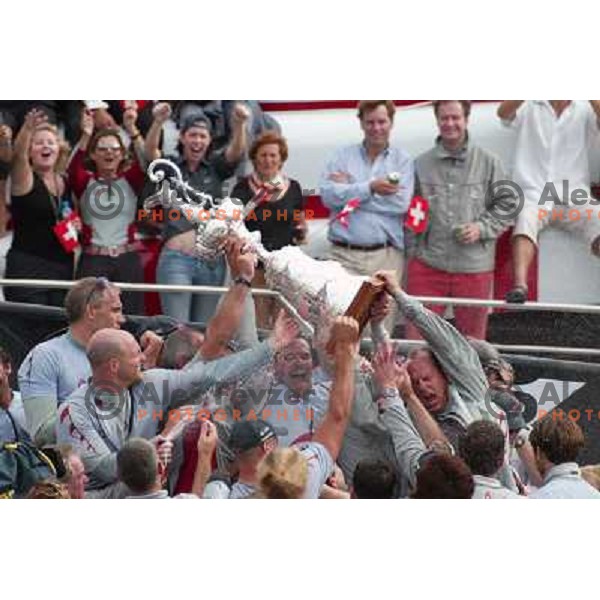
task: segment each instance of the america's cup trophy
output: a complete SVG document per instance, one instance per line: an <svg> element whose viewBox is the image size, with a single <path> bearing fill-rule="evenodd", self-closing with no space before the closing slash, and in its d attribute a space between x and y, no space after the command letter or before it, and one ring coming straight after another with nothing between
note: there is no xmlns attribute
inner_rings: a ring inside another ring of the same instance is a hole
<svg viewBox="0 0 600 600"><path fill-rule="evenodd" d="M179 167L165 159L157 159L148 166L148 177L159 186L157 193L146 200L144 207L148 210L160 205L167 211L179 211L180 218L186 218L197 227L196 246L198 257L202 259L213 259L223 253L223 246L229 237L236 236L242 239L264 264L266 283L271 289L280 292L307 322L313 327L321 329L337 315L353 316L358 322L361 331L368 322L371 305L383 291L383 284L368 278L349 274L339 263L332 261L319 261L310 257L297 246L287 246L277 251L267 251L261 243L260 232L248 232L244 220L257 206L252 200L245 207L240 200L228 197L217 199L196 190L184 181ZM311 335L315 331L305 331Z"/></svg>

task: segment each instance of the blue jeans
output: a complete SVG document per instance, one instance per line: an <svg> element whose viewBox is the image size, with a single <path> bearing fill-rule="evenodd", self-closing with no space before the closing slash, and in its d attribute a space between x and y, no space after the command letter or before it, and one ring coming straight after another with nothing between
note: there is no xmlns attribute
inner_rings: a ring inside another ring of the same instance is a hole
<svg viewBox="0 0 600 600"><path fill-rule="evenodd" d="M224 257L220 257L214 262L203 261L197 258L164 247L161 253L157 268L157 280L158 284L183 285L214 286L222 286L225 280L226 266ZM163 314L184 322L190 322L207 323L215 312L219 299L219 295L197 294L182 292L160 293Z"/></svg>

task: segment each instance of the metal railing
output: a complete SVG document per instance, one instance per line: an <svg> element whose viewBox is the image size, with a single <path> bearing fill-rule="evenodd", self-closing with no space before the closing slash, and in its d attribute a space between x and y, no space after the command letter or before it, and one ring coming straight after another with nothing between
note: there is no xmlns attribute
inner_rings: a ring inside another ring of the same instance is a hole
<svg viewBox="0 0 600 600"><path fill-rule="evenodd" d="M600 306L579 304L539 303L529 302L522 304L513 304L495 300L414 296L418 300L427 305L434 304L448 306L467 306L501 308L510 311L533 311L590 314L600 314ZM143 292L184 292L198 294L225 294L229 287L210 286L176 285L118 282L111 282L122 291ZM491 344L501 352L518 353L518 352L578 356L587 356L600 357L600 349L592 348L556 347L544 346ZM251 288L251 292L254 296L275 298L299 324L304 334L314 336L314 329L306 320L302 318L296 309L281 293L269 289ZM0 278L0 287L31 287L55 289L68 289L74 286L76 281L21 279L12 279ZM399 342L408 346L423 345L422 341L398 340Z"/></svg>
<svg viewBox="0 0 600 600"><path fill-rule="evenodd" d="M123 291L144 292L185 292L199 294L221 295L228 291L229 287L209 286L175 285L155 284L141 284L111 281L116 287ZM0 278L0 287L27 287L55 289L71 289L78 281L48 280L12 279ZM266 289L251 288L252 295L275 298L299 324L304 335L314 336L314 328L302 318L295 308L283 295L278 292Z"/></svg>

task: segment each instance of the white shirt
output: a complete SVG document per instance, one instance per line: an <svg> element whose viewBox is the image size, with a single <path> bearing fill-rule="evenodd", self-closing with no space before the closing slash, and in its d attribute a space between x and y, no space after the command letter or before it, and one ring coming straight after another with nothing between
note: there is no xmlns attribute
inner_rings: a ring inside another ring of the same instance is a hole
<svg viewBox="0 0 600 600"><path fill-rule="evenodd" d="M472 498L475 499L525 499L525 497L515 493L501 485L501 484L497 479L478 475L473 475L473 479L475 484L475 489Z"/></svg>
<svg viewBox="0 0 600 600"><path fill-rule="evenodd" d="M599 123L589 101L572 101L558 118L548 100L526 101L518 110L514 121L502 121L505 125L516 130L517 139L515 149L512 179L523 189L526 200L538 203L547 183L554 183L559 198L563 199L563 181L567 179L569 188L568 199L576 188L584 190L589 198L591 180L589 154L593 145L599 139ZM556 207L549 201L539 206L549 209Z"/></svg>
<svg viewBox="0 0 600 600"><path fill-rule="evenodd" d="M529 497L533 499L600 499L600 493L585 481L581 476L579 466L575 463L564 463L553 467L545 474L543 484L540 488L533 492Z"/></svg>

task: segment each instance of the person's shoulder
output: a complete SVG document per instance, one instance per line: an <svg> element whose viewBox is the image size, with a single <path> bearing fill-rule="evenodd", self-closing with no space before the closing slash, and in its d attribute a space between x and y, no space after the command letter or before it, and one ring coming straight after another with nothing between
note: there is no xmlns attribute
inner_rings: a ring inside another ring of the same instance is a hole
<svg viewBox="0 0 600 600"><path fill-rule="evenodd" d="M36 362L44 360L48 360L58 362L64 361L64 355L65 349L69 343L66 333L41 342L33 347L28 353L23 361L23 365L29 362Z"/></svg>
<svg viewBox="0 0 600 600"><path fill-rule="evenodd" d="M481 161L487 164L501 164L501 160L498 155L484 148L477 144L473 143L469 145L469 152L475 160Z"/></svg>
<svg viewBox="0 0 600 600"><path fill-rule="evenodd" d="M256 488L247 484L239 482L236 482L232 487L230 492L229 499L243 499L248 498L252 496L256 493Z"/></svg>
<svg viewBox="0 0 600 600"><path fill-rule="evenodd" d="M418 155L415 159L415 163L418 165L423 165L428 163L432 161L436 158L437 154L437 147L434 145L427 150Z"/></svg>
<svg viewBox="0 0 600 600"><path fill-rule="evenodd" d="M323 460L332 460L328 450L324 445L318 442L310 441L305 441L307 442L302 442L296 445L297 448L304 457L309 461L314 459Z"/></svg>

